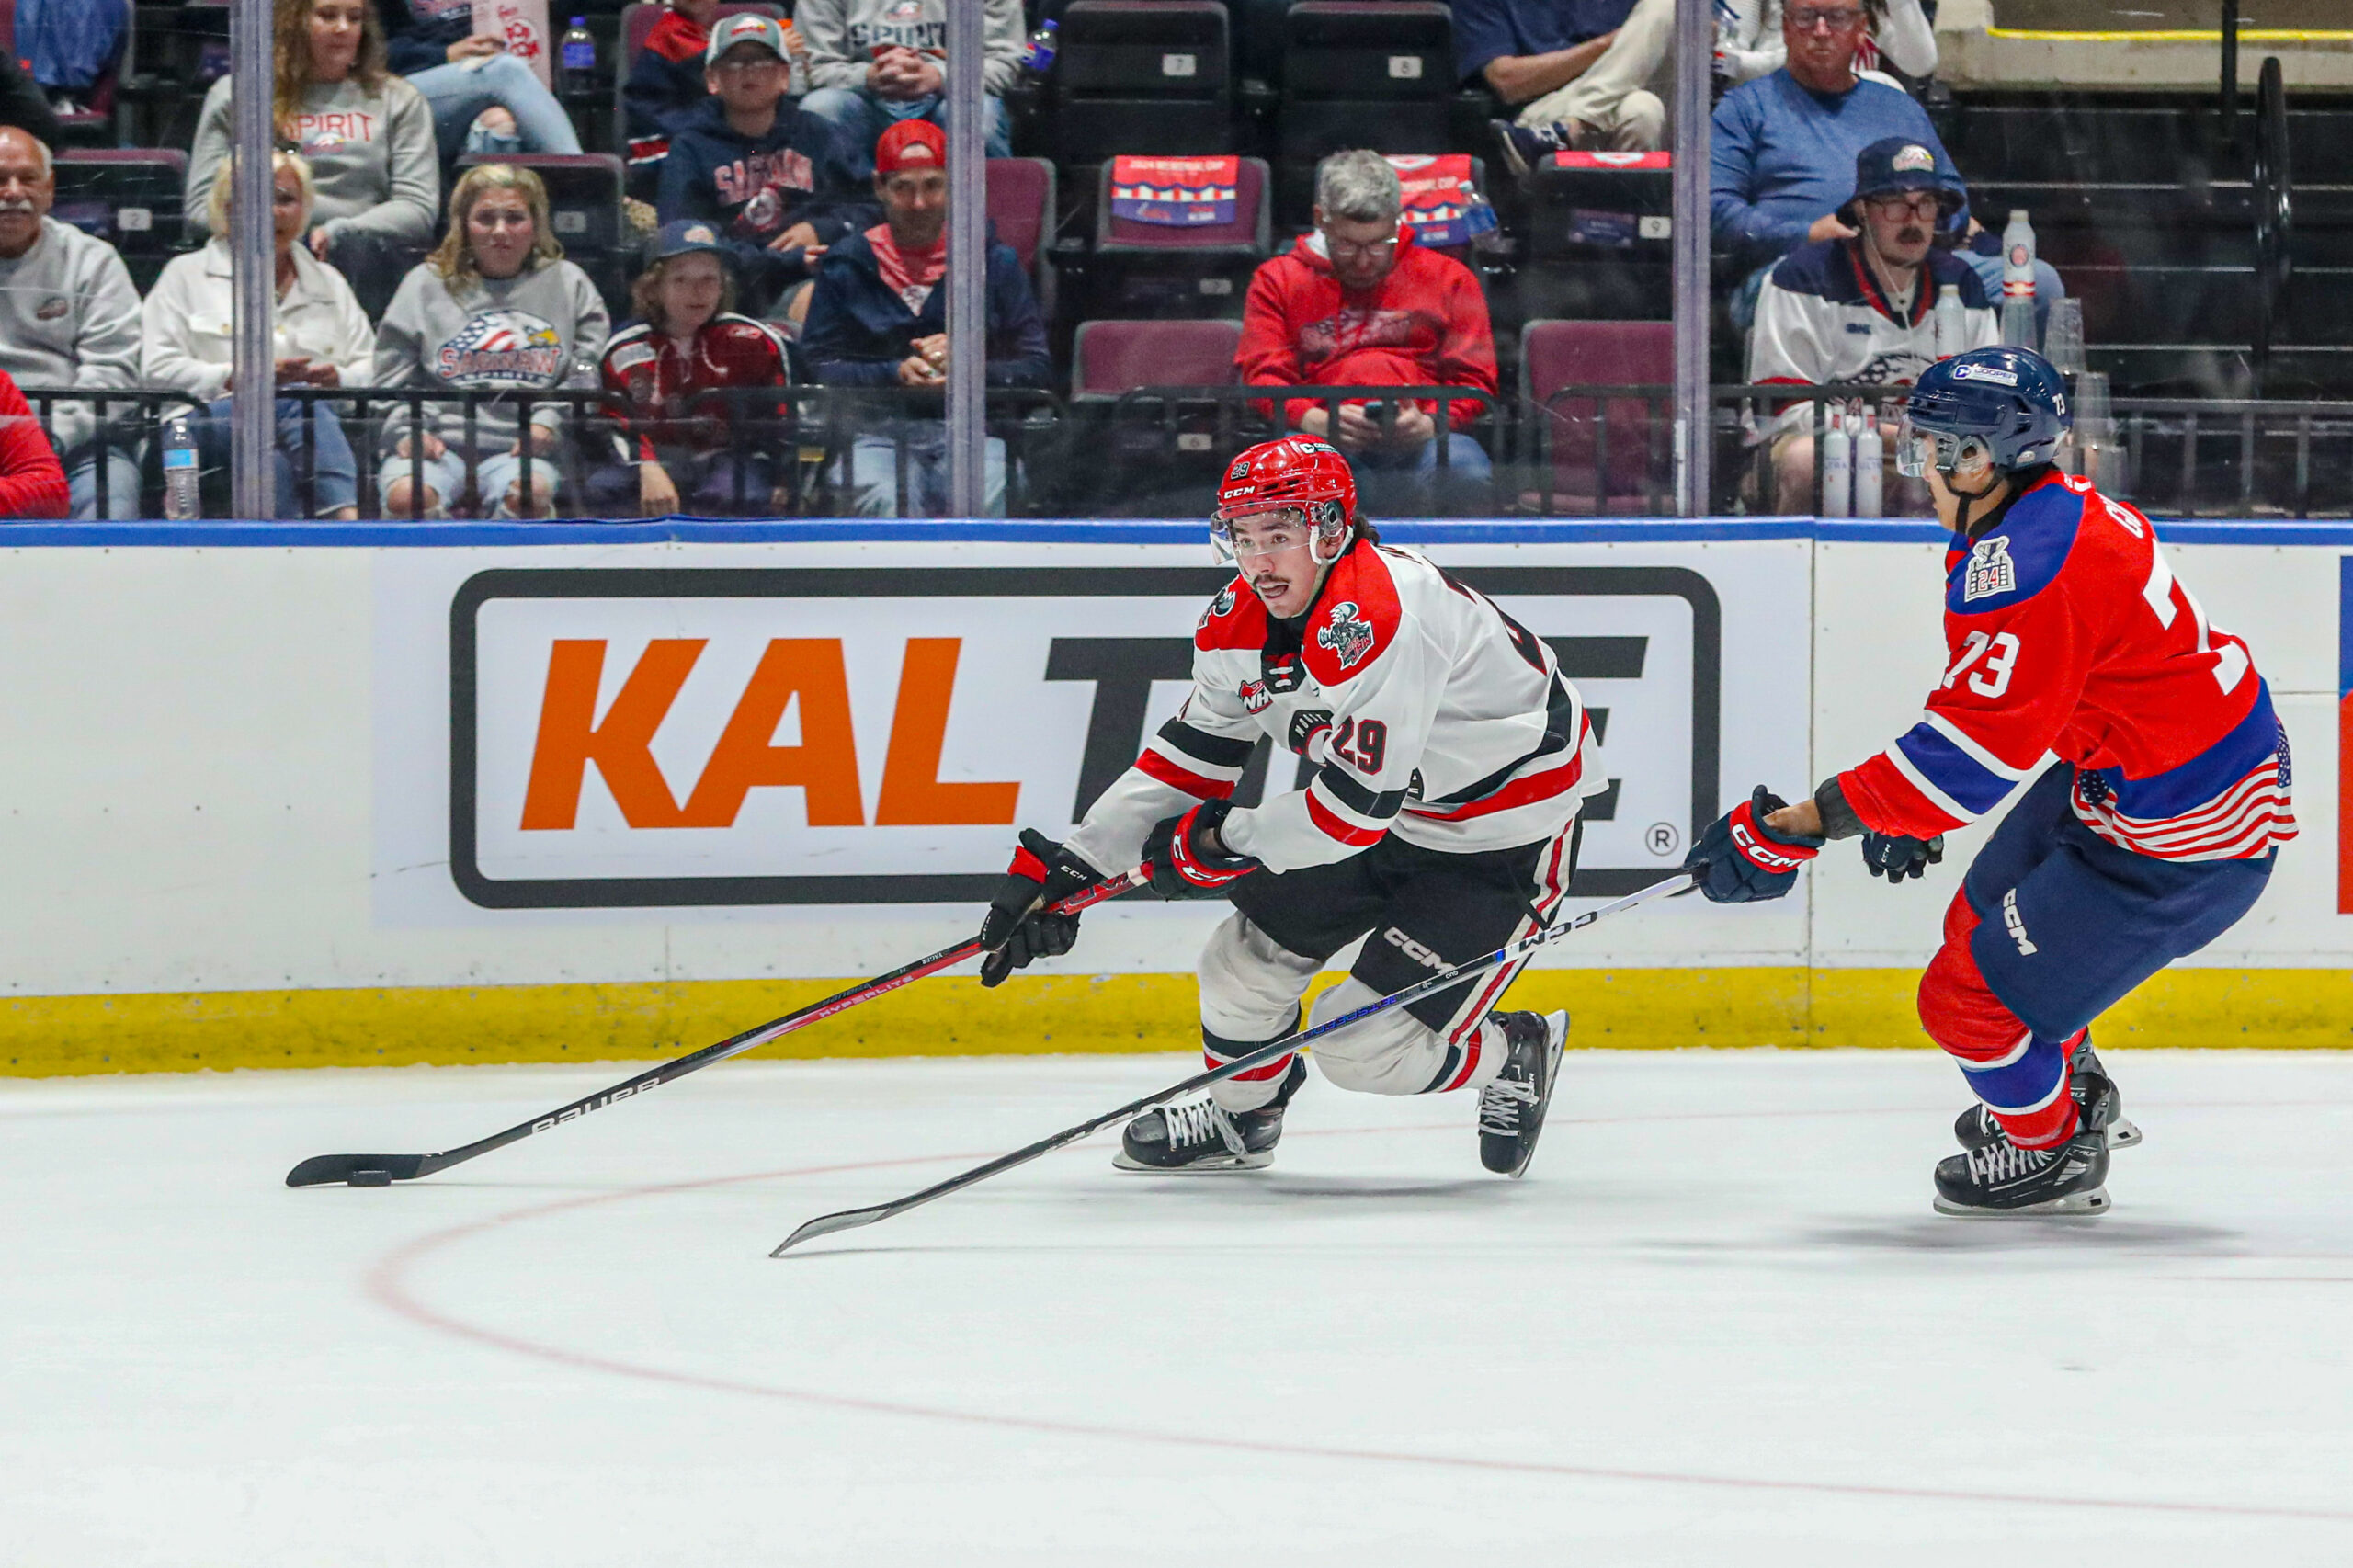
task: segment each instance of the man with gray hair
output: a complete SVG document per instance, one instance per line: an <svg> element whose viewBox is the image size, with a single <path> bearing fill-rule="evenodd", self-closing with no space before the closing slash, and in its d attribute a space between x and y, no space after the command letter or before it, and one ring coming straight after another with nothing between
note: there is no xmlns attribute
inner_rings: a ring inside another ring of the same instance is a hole
<svg viewBox="0 0 2353 1568"><path fill-rule="evenodd" d="M138 383L141 358L141 301L119 254L110 244L48 217L55 193L51 151L28 131L0 126L0 369L27 387L128 388ZM119 519L138 515L139 474L134 449L105 444L100 418L90 403L60 402L46 410L45 426L68 475L73 517L96 517L98 463L107 462L108 516ZM137 413L126 401L109 406L108 422Z"/></svg>
<svg viewBox="0 0 2353 1568"><path fill-rule="evenodd" d="M1492 332L1481 284L1463 263L1420 245L1402 217L1403 197L1396 171L1381 154L1351 150L1328 156L1317 171L1314 230L1257 270L1250 287L1236 361L1245 384L1272 386L1459 387L1493 395L1498 386ZM1285 403L1285 425L1330 440L1348 453L1368 508L1389 515L1483 509L1490 498L1491 467L1487 453L1460 427L1484 413L1483 402L1447 400L1448 435L1438 440L1438 399L1353 396L1332 409L1312 398L1295 396Z"/></svg>

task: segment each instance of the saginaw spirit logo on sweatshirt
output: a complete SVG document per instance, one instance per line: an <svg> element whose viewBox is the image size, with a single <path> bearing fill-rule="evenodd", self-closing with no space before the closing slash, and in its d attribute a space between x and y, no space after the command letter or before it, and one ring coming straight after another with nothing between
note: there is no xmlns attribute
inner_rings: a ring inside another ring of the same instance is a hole
<svg viewBox="0 0 2353 1568"><path fill-rule="evenodd" d="M502 309L475 314L435 353L435 365L442 381L463 389L510 384L517 380L551 381L561 372L563 359L563 338L551 323L534 314L515 309Z"/></svg>

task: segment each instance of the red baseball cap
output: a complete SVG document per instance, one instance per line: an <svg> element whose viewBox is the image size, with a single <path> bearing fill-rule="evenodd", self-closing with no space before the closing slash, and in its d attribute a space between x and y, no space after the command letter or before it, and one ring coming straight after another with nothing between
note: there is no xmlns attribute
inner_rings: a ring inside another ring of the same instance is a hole
<svg viewBox="0 0 2353 1568"><path fill-rule="evenodd" d="M911 118L894 122L879 139L875 153L876 175L885 176L908 169L946 168L947 146L943 130L927 120Z"/></svg>

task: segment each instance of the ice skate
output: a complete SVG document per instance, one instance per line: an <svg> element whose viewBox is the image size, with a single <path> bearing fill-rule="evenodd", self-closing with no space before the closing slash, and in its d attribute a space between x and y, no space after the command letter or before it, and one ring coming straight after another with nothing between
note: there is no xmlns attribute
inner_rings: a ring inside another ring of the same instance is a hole
<svg viewBox="0 0 2353 1568"><path fill-rule="evenodd" d="M2099 1215L2112 1206L2104 1186L2109 1154L2103 1133L2086 1130L2049 1149L2021 1149L2005 1140L1941 1160L1935 1170L1936 1210L1950 1216L1997 1218Z"/></svg>
<svg viewBox="0 0 2353 1568"><path fill-rule="evenodd" d="M2120 1094L2086 1039L2070 1057L2071 1096L2076 1102L2081 1126L2102 1132L2109 1151L2131 1147L2142 1142L2143 1135L2135 1124L2122 1116ZM2007 1139L2003 1128L1982 1102L1962 1112L1954 1124L1954 1135L1964 1150L1975 1150Z"/></svg>
<svg viewBox="0 0 2353 1568"><path fill-rule="evenodd" d="M1533 1154L1543 1124L1563 1051L1569 1018L1565 1011L1545 1015L1518 1011L1491 1014L1509 1042L1509 1054L1498 1076L1481 1091L1478 1119L1482 1164L1492 1173L1522 1176Z"/></svg>
<svg viewBox="0 0 2353 1568"><path fill-rule="evenodd" d="M1205 1174L1264 1168L1272 1163L1274 1148L1279 1138L1285 1108L1305 1076L1304 1061L1295 1055L1276 1098L1266 1107L1241 1112L1227 1112L1208 1094L1142 1113L1127 1126L1114 1165L1119 1169L1172 1174Z"/></svg>

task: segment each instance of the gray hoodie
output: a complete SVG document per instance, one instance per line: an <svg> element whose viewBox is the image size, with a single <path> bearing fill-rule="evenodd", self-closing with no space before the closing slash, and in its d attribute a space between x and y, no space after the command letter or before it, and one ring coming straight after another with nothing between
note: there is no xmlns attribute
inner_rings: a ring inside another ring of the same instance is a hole
<svg viewBox="0 0 2353 1568"><path fill-rule="evenodd" d="M313 223L333 233L353 229L422 246L431 244L441 201L438 157L432 110L421 92L394 75L372 94L356 78L310 87L295 123L301 151L312 165L315 187ZM209 199L212 181L226 164L233 132L232 78L217 80L206 97L193 144L184 207L191 234L209 235Z"/></svg>
<svg viewBox="0 0 2353 1568"><path fill-rule="evenodd" d="M466 278L457 290L426 263L407 273L378 328L372 384L384 388L453 388L468 390L595 388L599 385L599 362L611 329L608 313L593 283L576 264L558 259L506 279ZM517 416L512 407L481 406L475 411L475 457L506 452L517 439ZM462 403L426 403L427 426L450 447L462 449L466 429ZM387 411L383 441L389 449L408 431L407 411ZM533 425L560 429L566 411L552 404L533 409Z"/></svg>
<svg viewBox="0 0 2353 1568"><path fill-rule="evenodd" d="M22 387L129 388L139 383L141 346L140 299L119 254L111 245L49 217L42 220L40 237L20 258L0 260L0 366ZM70 453L96 436L96 410L83 403L59 403L51 407L44 426L62 453ZM109 419L131 415L132 404L110 404Z"/></svg>
<svg viewBox="0 0 2353 1568"><path fill-rule="evenodd" d="M812 87L858 88L865 85L873 48L898 45L944 56L947 40L947 0L800 0L793 12L793 26L808 40ZM1022 0L985 0L983 84L986 93L1002 97L1017 80L1024 46Z"/></svg>

